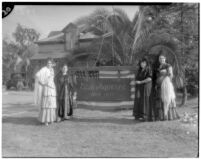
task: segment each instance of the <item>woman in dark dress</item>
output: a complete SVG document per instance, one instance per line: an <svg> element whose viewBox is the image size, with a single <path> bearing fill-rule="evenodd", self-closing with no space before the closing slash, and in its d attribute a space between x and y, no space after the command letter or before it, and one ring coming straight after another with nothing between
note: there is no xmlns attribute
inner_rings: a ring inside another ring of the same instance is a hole
<svg viewBox="0 0 201 159"><path fill-rule="evenodd" d="M135 118L135 120L152 121L152 113L151 100L150 95L151 97L152 81L152 72L149 66L148 60L144 58L139 62L139 69L136 77L135 86L136 84L135 91L135 99L133 111L133 114Z"/></svg>
<svg viewBox="0 0 201 159"><path fill-rule="evenodd" d="M70 81L69 80L70 78L68 74L68 66L66 65L64 65L62 69L62 70L61 74L60 72L56 79L57 95L57 120L58 122L65 119L67 120L68 119L73 115L73 95L72 97L73 87Z"/></svg>
<svg viewBox="0 0 201 159"><path fill-rule="evenodd" d="M178 119L179 117L179 116L176 110L176 100L175 102L176 97L173 84L172 83L173 74L172 67L170 64L166 63L166 57L165 55L161 53L158 58L157 60L159 61L158 65L155 66L155 74L156 78L155 83L155 93L156 97L155 102L155 114L156 120L169 120Z"/></svg>

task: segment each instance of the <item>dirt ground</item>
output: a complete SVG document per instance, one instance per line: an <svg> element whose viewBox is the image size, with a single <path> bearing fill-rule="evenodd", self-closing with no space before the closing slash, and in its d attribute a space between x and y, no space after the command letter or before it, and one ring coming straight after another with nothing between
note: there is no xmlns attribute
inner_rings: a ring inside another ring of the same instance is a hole
<svg viewBox="0 0 201 159"><path fill-rule="evenodd" d="M33 92L27 92L3 91L2 96L3 101L2 148L2 153L3 157L196 157L198 153L198 131L197 126L183 123L179 120L175 121L153 122L138 122L133 120L132 114L132 110L126 110L110 112L106 112L94 110L80 109L74 109L74 116L71 120L53 124L46 127L37 122L38 109L33 104ZM193 113L198 113L198 98L190 99L185 106L178 108L178 111L181 116L184 112Z"/></svg>

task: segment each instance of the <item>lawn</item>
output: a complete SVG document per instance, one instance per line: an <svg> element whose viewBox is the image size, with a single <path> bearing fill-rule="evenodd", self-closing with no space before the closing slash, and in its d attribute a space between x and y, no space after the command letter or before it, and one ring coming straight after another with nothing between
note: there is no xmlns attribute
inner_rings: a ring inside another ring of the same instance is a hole
<svg viewBox="0 0 201 159"><path fill-rule="evenodd" d="M101 111L84 109L75 109L74 116L71 120L53 124L46 127L39 124L36 118L38 114L37 109L33 104L33 92L27 92L3 91L2 95L3 103L2 146L2 151L3 157L196 157L198 153L198 130L197 125L187 124L180 121L139 122L133 120L132 114L132 110L125 110L109 112L105 112ZM177 108L181 117L185 111L190 114L194 113L198 113L198 99L194 98L189 100L185 106Z"/></svg>

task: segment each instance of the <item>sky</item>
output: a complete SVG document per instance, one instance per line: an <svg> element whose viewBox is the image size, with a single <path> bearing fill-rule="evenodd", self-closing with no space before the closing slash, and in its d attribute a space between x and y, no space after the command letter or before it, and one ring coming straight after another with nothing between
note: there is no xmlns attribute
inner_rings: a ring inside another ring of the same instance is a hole
<svg viewBox="0 0 201 159"><path fill-rule="evenodd" d="M69 23L74 21L78 18L83 16L88 15L93 12L96 8L104 8L108 9L112 11L112 7L116 8L120 8L124 10L127 14L130 19L132 20L135 14L138 9L138 6L132 5L124 5L120 6L110 5L105 6L101 5L102 6L95 5L85 6L73 5L67 6L69 5L55 5L57 6L51 5L16 5L13 10L7 17L3 18L2 23L3 38L13 39L12 38L12 33L14 32L17 25L19 23L24 26L31 28L33 28L39 32L41 34L40 39L47 37L50 31L61 30Z"/></svg>

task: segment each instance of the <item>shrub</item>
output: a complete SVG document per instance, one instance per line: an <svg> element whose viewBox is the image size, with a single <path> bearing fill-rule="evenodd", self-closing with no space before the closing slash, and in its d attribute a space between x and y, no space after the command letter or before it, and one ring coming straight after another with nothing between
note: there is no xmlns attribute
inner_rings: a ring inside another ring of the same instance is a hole
<svg viewBox="0 0 201 159"><path fill-rule="evenodd" d="M188 94L189 93L191 94L189 95L196 96L198 95L198 88L199 76L198 78L199 74L198 71L198 67L197 65L193 65L193 66L186 68L185 72L187 87Z"/></svg>

